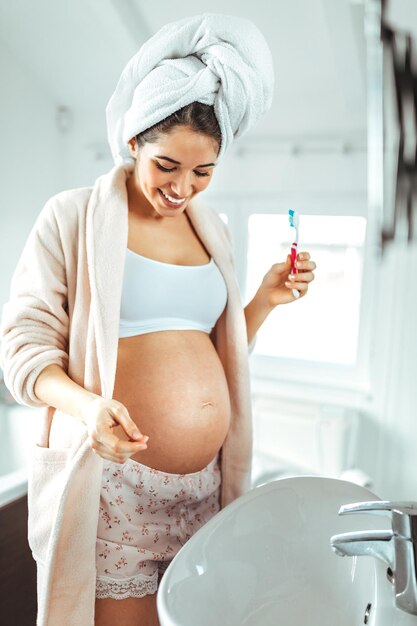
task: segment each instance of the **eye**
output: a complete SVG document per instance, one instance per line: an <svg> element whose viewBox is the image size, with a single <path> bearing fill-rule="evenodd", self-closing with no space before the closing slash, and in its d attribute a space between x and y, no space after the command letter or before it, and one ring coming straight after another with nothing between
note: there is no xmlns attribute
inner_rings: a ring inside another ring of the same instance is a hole
<svg viewBox="0 0 417 626"><path fill-rule="evenodd" d="M209 176L209 173L204 173L196 171L194 173L198 176L202 177L203 176Z"/></svg>
<svg viewBox="0 0 417 626"><path fill-rule="evenodd" d="M175 171L176 168L166 168L161 165L157 162L155 162L157 168L164 172L170 172ZM209 173L204 173L196 171L194 171L195 174L200 177L207 176L209 176Z"/></svg>
<svg viewBox="0 0 417 626"><path fill-rule="evenodd" d="M175 168L170 168L172 169L166 168L164 167L157 162L155 162L156 165L159 170L166 172L171 172L175 170Z"/></svg>

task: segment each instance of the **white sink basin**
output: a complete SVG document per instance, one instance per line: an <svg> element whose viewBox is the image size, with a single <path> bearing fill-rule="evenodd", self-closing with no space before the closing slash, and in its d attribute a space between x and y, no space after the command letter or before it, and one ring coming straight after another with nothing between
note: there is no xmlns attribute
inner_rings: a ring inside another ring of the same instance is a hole
<svg viewBox="0 0 417 626"><path fill-rule="evenodd" d="M362 530L390 528L390 519L363 513L349 516L337 516L341 504L379 499L370 491L352 483L328 478L306 476L282 479L257 488L236 500L220 512L189 540L173 560L162 579L157 596L158 613L161 626L360 626L366 623L370 626L417 626L417 618L395 608L393 588L386 575L387 565L371 557L339 557L330 548L330 537L338 533ZM368 622L363 619L369 603L371 607Z"/></svg>

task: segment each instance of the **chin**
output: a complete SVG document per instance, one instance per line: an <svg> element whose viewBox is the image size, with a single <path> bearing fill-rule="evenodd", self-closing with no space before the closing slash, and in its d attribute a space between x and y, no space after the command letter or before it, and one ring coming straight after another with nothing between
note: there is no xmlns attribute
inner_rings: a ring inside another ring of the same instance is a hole
<svg viewBox="0 0 417 626"><path fill-rule="evenodd" d="M166 209L165 211L158 208L158 214L163 217L167 217L174 218L179 216L183 214L185 211L187 207L185 206L178 210Z"/></svg>

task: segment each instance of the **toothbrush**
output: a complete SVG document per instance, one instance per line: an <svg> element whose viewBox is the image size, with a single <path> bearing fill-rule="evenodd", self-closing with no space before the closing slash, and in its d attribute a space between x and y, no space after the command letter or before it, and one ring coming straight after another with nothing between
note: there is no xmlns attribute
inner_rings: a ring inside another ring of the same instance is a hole
<svg viewBox="0 0 417 626"><path fill-rule="evenodd" d="M290 226L295 228L295 239L291 246L291 274L296 274L297 272L295 265L296 260L298 243L299 229L299 213L296 211L291 209L288 211L289 215L289 220ZM297 299L301 296L298 290L294 288L292 292L295 298Z"/></svg>

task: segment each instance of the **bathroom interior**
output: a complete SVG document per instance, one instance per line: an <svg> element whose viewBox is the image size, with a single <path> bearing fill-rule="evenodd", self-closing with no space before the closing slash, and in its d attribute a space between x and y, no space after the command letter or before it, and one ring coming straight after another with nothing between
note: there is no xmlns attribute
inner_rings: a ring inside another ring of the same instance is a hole
<svg viewBox="0 0 417 626"><path fill-rule="evenodd" d="M287 210L296 209L300 215L299 249L309 251L318 268L306 298L274 310L260 330L250 361L254 437L252 487L259 495L256 507L249 498L243 507L230 505L236 536L269 517L270 545L281 546L271 564L269 596L261 606L246 606L244 618L233 612L232 572L249 589L267 560L235 565L225 586L221 617L196 617L197 604L212 599L209 577L205 596L198 585L194 609L176 604L169 614L169 594L184 588L183 598L194 594L195 577L186 576L188 561L203 548L195 540L164 587L160 605L162 626L309 624L417 624L416 562L407 563L408 588L399 592L400 558L381 560L381 555L340 559L330 545L331 535L348 531L391 532L398 512L413 530L414 503L417 508L417 320L417 232L413 227L417 209L417 5L416 0L262 0L194 1L151 3L138 0L45 0L35 3L0 2L1 128L1 242L0 307L8 300L10 279L26 239L45 201L60 190L91 185L114 165L106 139L104 108L122 68L138 47L165 23L206 11L238 15L252 20L265 35L274 58L275 90L272 108L247 135L235 141L203 196L228 225L234 247L237 276L243 302L247 304L268 267L285 259L293 240ZM36 569L27 542L27 467L40 410L16 404L0 372L0 624L34 626L36 611ZM358 515L338 516L339 506L372 500L392 503ZM221 512L217 526L204 538L206 549L222 533L231 520ZM313 553L319 526L329 554ZM405 594L413 599L404 608L398 604ZM346 620L346 602L355 607L351 617ZM253 531L254 552L261 533ZM413 547L413 531L406 544Z"/></svg>

